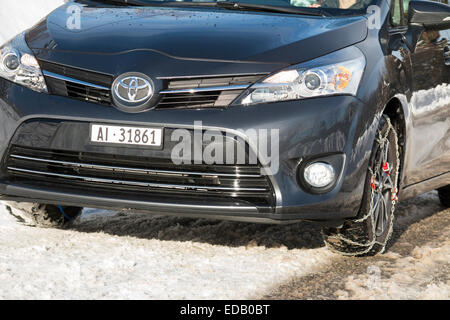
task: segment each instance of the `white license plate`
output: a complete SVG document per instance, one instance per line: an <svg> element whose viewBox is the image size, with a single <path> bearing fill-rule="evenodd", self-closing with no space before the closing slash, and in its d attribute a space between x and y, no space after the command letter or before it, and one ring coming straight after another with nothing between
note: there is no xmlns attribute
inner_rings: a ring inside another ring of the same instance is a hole
<svg viewBox="0 0 450 320"><path fill-rule="evenodd" d="M91 124L91 142L110 144L117 144L134 145L149 146L160 147L162 144L162 129L160 128L137 127L121 126L114 126Z"/></svg>

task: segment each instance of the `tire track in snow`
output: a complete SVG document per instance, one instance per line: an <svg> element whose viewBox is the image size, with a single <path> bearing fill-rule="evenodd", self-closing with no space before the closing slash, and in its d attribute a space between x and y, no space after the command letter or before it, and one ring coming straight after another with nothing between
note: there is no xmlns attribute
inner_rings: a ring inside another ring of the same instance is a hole
<svg viewBox="0 0 450 320"><path fill-rule="evenodd" d="M275 288L268 294L261 296L266 299L414 299L450 299L450 209L445 209L440 204L435 191L399 204L392 242L386 253L378 256L362 258L340 257L333 258L329 265L318 272L304 277L294 278Z"/></svg>

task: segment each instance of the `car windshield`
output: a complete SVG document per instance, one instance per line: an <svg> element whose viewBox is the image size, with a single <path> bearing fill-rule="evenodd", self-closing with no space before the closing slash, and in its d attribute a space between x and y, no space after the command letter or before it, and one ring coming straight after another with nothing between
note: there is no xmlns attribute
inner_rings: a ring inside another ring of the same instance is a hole
<svg viewBox="0 0 450 320"><path fill-rule="evenodd" d="M239 1L217 0L96 0L100 2L112 3L125 5L146 6L175 6L218 7L231 10L252 11L259 11L274 12L292 14L317 15L323 15L325 16L332 15L365 14L369 6L375 4L378 0L249 0Z"/></svg>

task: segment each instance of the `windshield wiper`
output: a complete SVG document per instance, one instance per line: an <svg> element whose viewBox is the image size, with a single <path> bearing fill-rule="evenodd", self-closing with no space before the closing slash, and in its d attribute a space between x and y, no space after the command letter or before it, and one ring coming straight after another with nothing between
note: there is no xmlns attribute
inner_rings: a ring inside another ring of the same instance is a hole
<svg viewBox="0 0 450 320"><path fill-rule="evenodd" d="M113 3L117 5L132 6L149 6L180 7L185 6L192 7L196 6L197 7L205 6L212 7L218 7L230 10L247 10L267 12L283 13L304 15L317 16L331 16L320 8L306 8L283 6L276 6L268 5L226 1L196 2L174 1L163 1L141 0L93 0L100 2Z"/></svg>
<svg viewBox="0 0 450 320"><path fill-rule="evenodd" d="M128 6L147 6L149 5L149 1L141 0L92 0L90 1L97 2L108 3L110 4Z"/></svg>
<svg viewBox="0 0 450 320"><path fill-rule="evenodd" d="M282 13L295 14L317 16L330 16L320 8L302 8L291 6L274 6L270 5L256 4L240 2L219 1L216 2L216 6L232 10L251 10L269 12Z"/></svg>

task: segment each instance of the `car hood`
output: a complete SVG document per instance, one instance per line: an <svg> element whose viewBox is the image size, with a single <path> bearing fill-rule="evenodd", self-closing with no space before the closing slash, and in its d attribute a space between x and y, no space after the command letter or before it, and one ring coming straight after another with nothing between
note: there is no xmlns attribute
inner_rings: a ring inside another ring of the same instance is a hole
<svg viewBox="0 0 450 320"><path fill-rule="evenodd" d="M362 16L329 18L310 16L234 11L206 8L120 7L83 5L78 27L76 17L71 14L67 3L53 12L44 20L27 33L27 43L39 58L67 64L75 58L73 54L111 56L125 55L134 52L147 52L164 56L178 60L191 60L211 62L240 63L244 62L268 64L292 64L308 60L364 40L367 35L367 25L366 18Z"/></svg>

